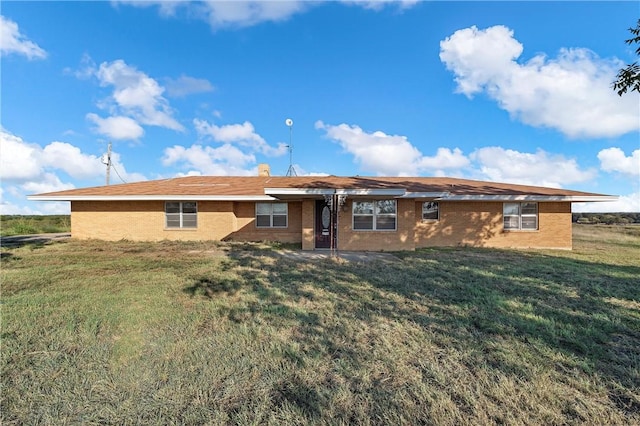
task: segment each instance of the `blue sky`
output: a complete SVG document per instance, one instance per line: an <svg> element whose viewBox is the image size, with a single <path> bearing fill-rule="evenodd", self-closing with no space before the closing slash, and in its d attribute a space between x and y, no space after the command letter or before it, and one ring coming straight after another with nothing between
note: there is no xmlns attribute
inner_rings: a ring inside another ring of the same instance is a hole
<svg viewBox="0 0 640 426"><path fill-rule="evenodd" d="M69 203L38 203L25 200L28 194L105 184L105 168L101 157L113 143L111 184L188 175L256 175L258 163L270 163L272 174L285 175L289 166L288 141L293 141L293 164L297 174L446 176L557 187L621 196L617 203L573 204L574 211L640 211L640 97L636 91L620 98L610 87L619 68L636 60L635 47L624 43L640 15L639 2L472 2L382 1L156 2L51 2L3 1L1 5L1 80L0 213L5 214L69 213ZM289 117L294 123L291 132L284 122Z"/></svg>

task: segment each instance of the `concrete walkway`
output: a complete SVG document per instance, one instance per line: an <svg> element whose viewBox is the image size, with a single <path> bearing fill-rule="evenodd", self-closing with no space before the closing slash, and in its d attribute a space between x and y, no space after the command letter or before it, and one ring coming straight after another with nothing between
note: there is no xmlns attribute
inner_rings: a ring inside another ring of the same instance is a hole
<svg viewBox="0 0 640 426"><path fill-rule="evenodd" d="M344 260L350 262L370 262L374 261L383 262L394 262L400 259L390 253L382 252L366 252L342 251L332 252L328 250L305 251L299 250L280 250L276 252L284 257L296 260L304 261L315 260L315 261L333 258Z"/></svg>

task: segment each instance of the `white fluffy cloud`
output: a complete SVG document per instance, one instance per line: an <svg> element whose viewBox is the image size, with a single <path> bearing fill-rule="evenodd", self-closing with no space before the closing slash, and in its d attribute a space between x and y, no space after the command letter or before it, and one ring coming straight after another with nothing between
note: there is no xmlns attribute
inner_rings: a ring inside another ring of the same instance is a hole
<svg viewBox="0 0 640 426"><path fill-rule="evenodd" d="M631 194L619 196L619 200L610 202L578 203L572 203L572 212L583 212L606 213L631 212L640 212L640 192L636 192Z"/></svg>
<svg viewBox="0 0 640 426"><path fill-rule="evenodd" d="M631 155L627 157L621 149L616 147L601 150L598 154L602 170L609 172L617 172L634 177L640 177L640 149L633 151Z"/></svg>
<svg viewBox="0 0 640 426"><path fill-rule="evenodd" d="M24 200L26 193L45 192L69 189L74 188L72 184L62 181L54 172L57 167L65 167L81 163L91 158L86 156L66 158L62 163L58 163L58 153L66 149L56 142L42 149L39 145L26 142L21 138L0 128L0 177L3 187L0 193L0 214L41 214L68 213L68 206L58 204L47 206L42 210L37 209L8 200L7 195L16 200ZM44 152L49 147L48 153ZM52 158L48 156L53 153Z"/></svg>
<svg viewBox="0 0 640 426"><path fill-rule="evenodd" d="M385 6L390 5L399 6L400 9L407 9L414 6L420 0L340 0L340 2L346 4L350 4L362 7L368 9L377 11L383 9Z"/></svg>
<svg viewBox="0 0 640 426"><path fill-rule="evenodd" d="M59 214L70 214L70 202L49 202L33 203L37 205L37 207L30 205L20 205L0 197L0 214L5 215L40 215L44 214L48 215Z"/></svg>
<svg viewBox="0 0 640 426"><path fill-rule="evenodd" d="M42 59L46 58L47 54L44 50L35 43L27 39L24 35L20 33L18 24L15 22L0 15L0 51L3 56L13 54L23 55L30 59Z"/></svg>
<svg viewBox="0 0 640 426"><path fill-rule="evenodd" d="M5 130L0 129L0 178L3 186L0 190L0 213L5 214L40 214L69 213L68 203L54 203L44 204L36 209L7 200L7 195L17 200L23 200L27 194L41 193L71 189L75 187L73 183L63 180L64 176L59 173L64 172L70 179L94 179L105 175L105 167L100 158L94 155L84 153L77 147L65 142L55 141L43 147L37 144L27 142ZM112 155L112 163L114 167L114 182L119 175L125 182L132 182L146 179L143 175L136 173L128 173L120 160L120 156L115 151Z"/></svg>
<svg viewBox="0 0 640 426"><path fill-rule="evenodd" d="M114 4L123 4L140 7L158 6L162 16L175 16L180 9L185 9L188 15L209 23L213 30L228 28L238 28L247 27L264 22L276 22L286 20L295 14L302 12L314 6L314 2L304 1L216 1L194 2L187 1L137 0L114 1Z"/></svg>
<svg viewBox="0 0 640 426"><path fill-rule="evenodd" d="M200 93L212 92L214 89L213 85L206 79L200 79L184 75L182 75L177 79L167 78L165 83L167 94L168 96L179 97L183 97L191 94Z"/></svg>
<svg viewBox="0 0 640 426"><path fill-rule="evenodd" d="M524 64L516 62L523 51L523 46L513 36L513 30L503 26L496 26L481 30L474 26L456 32L440 43L440 60L454 73L458 91L471 98L474 94L484 93L497 102L499 106L521 121L532 126L553 128L570 137L614 137L640 129L640 106L633 96L620 98L611 88L611 83L622 63L616 60L603 60L587 49L562 49L556 58L550 59L543 55L537 55Z"/></svg>
<svg viewBox="0 0 640 426"><path fill-rule="evenodd" d="M201 10L212 28L239 27L245 27L257 24L263 22L276 22L286 20L295 14L304 11L310 6L311 2L291 1L245 1L229 2L209 1Z"/></svg>
<svg viewBox="0 0 640 426"><path fill-rule="evenodd" d="M0 151L3 155L0 155L0 178L3 180L11 180L22 181L35 178L41 173L41 163L40 165L41 150L38 145L27 143L20 138L10 133L0 130Z"/></svg>
<svg viewBox="0 0 640 426"><path fill-rule="evenodd" d="M64 190L74 188L74 184L62 182L58 176L50 172L44 172L39 176L38 180L34 180L26 182L21 185L21 188L31 194L38 193L43 193Z"/></svg>
<svg viewBox="0 0 640 426"><path fill-rule="evenodd" d="M122 163L120 154L116 152L112 152L111 157L112 170L111 175L111 183L128 183L147 180L147 177L142 174L134 172L128 172L124 164Z"/></svg>
<svg viewBox="0 0 640 426"><path fill-rule="evenodd" d="M89 178L97 176L103 173L99 157L82 153L80 149L68 143L55 141L42 148L40 145L26 142L21 138L6 131L0 130L0 150L2 154L0 158L0 177L3 181L7 181L24 185L33 185L33 182L46 182L48 188L57 188L68 189L68 184L62 184L58 178L57 180L46 174L56 170L63 171L73 178Z"/></svg>
<svg viewBox="0 0 640 426"><path fill-rule="evenodd" d="M43 148L41 152L43 166L53 169L62 170L74 179L89 179L101 174L100 159L93 155L89 155L85 154L77 147L65 142L54 141Z"/></svg>
<svg viewBox="0 0 640 426"><path fill-rule="evenodd" d="M144 134L144 130L134 119L124 116L113 116L105 118L100 117L96 114L90 113L85 116L88 120L95 124L94 131L115 140L137 140Z"/></svg>
<svg viewBox="0 0 640 426"><path fill-rule="evenodd" d="M158 126L180 131L184 130L183 126L173 118L173 111L170 107L168 101L162 95L165 90L157 81L146 74L127 64L122 60L116 60L110 63L103 62L95 72L95 76L99 79L101 86L113 86L114 90L110 100L114 102L117 109L125 115L132 117L141 124Z"/></svg>
<svg viewBox="0 0 640 426"><path fill-rule="evenodd" d="M469 165L469 160L458 147L453 149L445 148L441 147L437 149L435 156L425 156L420 159L420 168L438 171L446 169L460 169Z"/></svg>
<svg viewBox="0 0 640 426"><path fill-rule="evenodd" d="M415 175L426 170L437 172L446 169L460 169L470 163L459 149L439 148L435 156L431 157L423 155L405 136L395 135L388 135L380 131L369 133L365 132L358 126L352 126L345 124L334 126L318 121L315 125L316 129L325 131L327 137L340 144L346 151L354 156L356 162L363 171L379 175L396 176L406 176Z"/></svg>
<svg viewBox="0 0 640 426"><path fill-rule="evenodd" d="M194 145L188 148L178 145L166 148L162 160L163 165L167 166L176 165L192 169L186 174L225 175L232 175L236 176L249 175L255 175L255 171L247 169L248 165L256 162L255 155L245 153L233 145L225 144L219 147L213 148L208 146Z"/></svg>
<svg viewBox="0 0 640 426"><path fill-rule="evenodd" d="M277 22L284 21L296 14L305 12L313 7L321 5L323 1L294 0L282 1L253 0L245 1L218 1L212 0L200 2L192 1L134 0L119 0L111 2L115 5L128 5L138 7L146 7L157 6L161 15L165 17L176 16L180 10L186 11L186 15L208 22L213 30L248 27L265 22ZM341 3L358 6L372 10L380 10L389 5L399 6L401 10L409 8L417 4L419 0L341 0Z"/></svg>
<svg viewBox="0 0 640 426"><path fill-rule="evenodd" d="M439 147L434 156L425 156L404 136L388 135L380 131L369 133L363 131L360 127L343 124L336 126L328 125L318 120L316 128L325 131L327 137L339 143L348 153L352 154L362 170L378 175L395 176L413 176L425 173L438 176L453 175L471 177L483 180L541 186L560 187L588 181L596 177L597 173L596 169L584 169L573 159L539 150L534 153L523 152L499 147L483 147L466 156L461 150Z"/></svg>
<svg viewBox="0 0 640 426"><path fill-rule="evenodd" d="M566 158L561 155L555 155L539 150L534 153L521 152L500 147L485 147L476 150L470 156L478 168L483 178L494 181L530 185L553 187L560 187L590 180L596 176L596 170L592 169L582 170L575 159Z"/></svg>
<svg viewBox="0 0 640 426"><path fill-rule="evenodd" d="M287 147L284 143L279 143L277 147L270 146L255 130L254 126L250 122L246 121L241 124L234 124L219 126L211 124L204 120L194 119L193 123L199 135L205 137L211 137L214 141L223 143L234 144L245 147L252 152L259 152L268 156L278 156L286 153Z"/></svg>

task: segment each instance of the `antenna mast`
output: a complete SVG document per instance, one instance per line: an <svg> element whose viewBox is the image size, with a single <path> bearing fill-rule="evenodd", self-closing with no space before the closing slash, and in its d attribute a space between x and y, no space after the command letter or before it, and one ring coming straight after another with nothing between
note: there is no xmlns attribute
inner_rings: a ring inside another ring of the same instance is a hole
<svg viewBox="0 0 640 426"><path fill-rule="evenodd" d="M110 141L108 144L107 152L103 157L102 161L106 166L106 185L108 186L110 183L110 176L111 160L111 156L112 144Z"/></svg>
<svg viewBox="0 0 640 426"><path fill-rule="evenodd" d="M293 146L292 141L292 134L293 120L289 118L285 120L285 124L289 127L289 143L288 147L289 151L289 167L287 171L286 176L297 176L297 174L293 166L292 157Z"/></svg>

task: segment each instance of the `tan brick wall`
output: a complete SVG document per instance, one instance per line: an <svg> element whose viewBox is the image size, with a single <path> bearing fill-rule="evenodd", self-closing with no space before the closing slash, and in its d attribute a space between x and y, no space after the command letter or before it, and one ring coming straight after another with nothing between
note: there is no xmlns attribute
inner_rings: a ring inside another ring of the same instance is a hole
<svg viewBox="0 0 640 426"><path fill-rule="evenodd" d="M302 250L311 250L315 249L315 200L304 200L302 203Z"/></svg>
<svg viewBox="0 0 640 426"><path fill-rule="evenodd" d="M339 212L338 233L338 249L380 251L412 250L418 247L440 246L533 247L570 249L572 245L571 228L571 204L566 202L552 203L539 203L539 231L502 231L502 202L440 202L440 220L436 222L423 222L421 218L422 203L411 200L398 199L397 231L354 231L352 227L351 200L347 201L345 211ZM289 202L288 227L283 229L271 228L255 228L255 202L198 202L198 228L193 230L165 229L164 201L123 201L119 202L73 201L71 205L72 237L82 239L94 238L108 240L195 240L278 241L290 243L301 243L304 250L315 249L314 232L315 200Z"/></svg>
<svg viewBox="0 0 640 426"><path fill-rule="evenodd" d="M432 222L428 221L423 222L421 216L422 202L415 202L416 220L415 224L416 230L415 235L416 247L443 246L457 246L461 245L510 248L526 248L530 247L545 248L571 249L572 245L571 224L571 202L538 203L539 221L538 231L503 231L502 202L439 202L440 212L440 220Z"/></svg>
<svg viewBox="0 0 640 426"><path fill-rule="evenodd" d="M338 227L338 250L344 250L367 251L390 251L411 250L415 249L414 235L415 219L415 201L406 199L398 199L397 206L397 231L356 231L352 229L352 200L347 200L346 207L346 211L339 212Z"/></svg>
<svg viewBox="0 0 640 426"><path fill-rule="evenodd" d="M80 239L92 238L115 241L122 239L144 241L175 240L222 240L226 239L244 241L270 240L297 243L301 242L301 203L289 203L289 227L282 229L255 228L255 202L245 202L198 201L198 226L194 229L165 229L164 201L124 201L112 202L90 201L72 201L71 206L71 217L72 237Z"/></svg>
<svg viewBox="0 0 640 426"><path fill-rule="evenodd" d="M94 238L105 240L119 240L123 239L134 240L156 240L163 239L156 234L164 229L164 203L160 201L132 202L125 201L119 202L71 201L71 230L73 238L84 239Z"/></svg>
<svg viewBox="0 0 640 426"><path fill-rule="evenodd" d="M255 225L255 202L238 202L234 203L233 212L237 222L235 232L229 234L225 239L236 241L278 241L288 243L301 243L302 239L302 202L288 202L288 224L287 228L257 228Z"/></svg>

